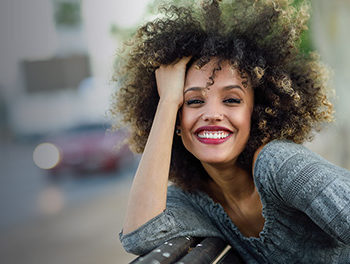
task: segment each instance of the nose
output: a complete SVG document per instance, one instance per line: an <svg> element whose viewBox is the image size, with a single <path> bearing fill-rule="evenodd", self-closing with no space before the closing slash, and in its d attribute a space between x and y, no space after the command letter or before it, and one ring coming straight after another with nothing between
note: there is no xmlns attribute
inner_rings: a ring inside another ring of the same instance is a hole
<svg viewBox="0 0 350 264"><path fill-rule="evenodd" d="M224 117L223 114L217 113L204 113L201 118L203 119L201 120L208 121L222 121Z"/></svg>

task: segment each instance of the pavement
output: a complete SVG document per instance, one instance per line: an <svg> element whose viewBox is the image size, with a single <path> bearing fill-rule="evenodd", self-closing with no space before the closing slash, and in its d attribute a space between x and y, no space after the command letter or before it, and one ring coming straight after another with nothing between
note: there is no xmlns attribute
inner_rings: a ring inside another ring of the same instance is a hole
<svg viewBox="0 0 350 264"><path fill-rule="evenodd" d="M47 216L42 218L10 229L1 235L0 241L1 249L0 253L1 259L0 263L15 263L40 264L48 263L52 264L65 263L85 264L106 263L128 263L136 256L126 253L123 249L118 239L118 233L122 226L123 217L126 207L127 189L127 185L118 185L113 188L113 192L110 191L91 200L62 210L58 215Z"/></svg>
<svg viewBox="0 0 350 264"><path fill-rule="evenodd" d="M55 184L50 183L32 164L31 156L33 145L10 146L2 145L0 161L1 168L0 187L0 214L0 263L21 264L54 264L63 263L67 264L128 263L136 257L125 252L118 239L118 234L121 229L126 208L128 192L131 185L132 178L135 168L135 164L118 172L118 175L100 177L96 175L85 179L71 179Z"/></svg>

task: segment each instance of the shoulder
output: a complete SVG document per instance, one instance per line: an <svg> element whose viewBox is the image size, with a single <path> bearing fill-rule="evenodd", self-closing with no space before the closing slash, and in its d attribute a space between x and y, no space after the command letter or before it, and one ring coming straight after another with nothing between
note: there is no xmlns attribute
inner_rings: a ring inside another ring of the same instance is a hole
<svg viewBox="0 0 350 264"><path fill-rule="evenodd" d="M316 164L327 164L328 162L318 155L300 144L297 144L291 141L285 140L275 140L268 143L260 149L256 155L253 171L254 179L258 189L263 190L269 193L273 193L277 195L279 190L290 187L293 182L301 180L302 179L297 179L305 169Z"/></svg>
<svg viewBox="0 0 350 264"><path fill-rule="evenodd" d="M177 208L181 207L184 211L191 211L192 214L200 214L202 210L200 209L203 209L201 205L206 201L205 196L207 196L203 193L198 191L190 192L184 190L178 186L174 185L170 185L168 186L167 195L167 208Z"/></svg>
<svg viewBox="0 0 350 264"><path fill-rule="evenodd" d="M266 162L272 158L277 159L273 161L282 163L286 160L285 159L290 157L296 154L302 154L302 155L311 153L311 151L302 145L301 144L297 144L291 141L287 140L274 140L264 145L257 150L255 155L256 163L262 162Z"/></svg>
<svg viewBox="0 0 350 264"><path fill-rule="evenodd" d="M207 193L200 191L196 191L190 192L183 190L179 187L173 185L168 187L167 208L172 211L180 211L183 219L183 223L187 223L188 226L197 226L206 227L209 231L209 229L213 229L213 224L217 223L219 215L223 214L222 213L217 203L216 203L209 197Z"/></svg>
<svg viewBox="0 0 350 264"><path fill-rule="evenodd" d="M262 172L269 172L273 171L276 172L280 170L283 166L287 166L293 168L294 163L298 162L301 158L303 164L308 164L314 162L327 162L324 159L301 144L297 144L291 141L285 140L273 140L257 150L254 159L254 174L258 174Z"/></svg>
<svg viewBox="0 0 350 264"><path fill-rule="evenodd" d="M170 217L174 222L181 230L181 235L187 235L201 237L206 237L210 236L223 238L222 233L217 228L214 223L215 222L211 215L212 202L206 194L198 191L189 192L175 185L168 186L166 210L171 217Z"/></svg>
<svg viewBox="0 0 350 264"><path fill-rule="evenodd" d="M188 193L188 192L173 184L172 184L168 186L167 193L167 203L174 204L180 204L187 203L187 205L190 201L190 193Z"/></svg>
<svg viewBox="0 0 350 264"><path fill-rule="evenodd" d="M276 197L285 201L290 201L294 200L302 193L308 193L312 197L326 188L331 182L344 182L348 183L350 179L348 171L329 162L317 154L308 149L303 145L284 140L274 140L263 147L257 156L254 168L254 179L258 189L266 193L271 197Z"/></svg>

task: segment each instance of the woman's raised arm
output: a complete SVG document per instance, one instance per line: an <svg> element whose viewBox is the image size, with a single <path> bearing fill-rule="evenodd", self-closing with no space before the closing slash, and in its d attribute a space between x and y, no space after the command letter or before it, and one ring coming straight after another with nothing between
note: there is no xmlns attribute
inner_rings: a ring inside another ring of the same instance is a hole
<svg viewBox="0 0 350 264"><path fill-rule="evenodd" d="M177 113L183 102L183 91L186 69L186 65L191 57L185 57L177 62L170 65L162 65L156 71L157 88L160 98L149 136L142 157L135 175L129 196L127 211L123 229L123 233L126 234L133 231L162 212L166 207L167 188L170 164L172 143L176 120Z"/></svg>

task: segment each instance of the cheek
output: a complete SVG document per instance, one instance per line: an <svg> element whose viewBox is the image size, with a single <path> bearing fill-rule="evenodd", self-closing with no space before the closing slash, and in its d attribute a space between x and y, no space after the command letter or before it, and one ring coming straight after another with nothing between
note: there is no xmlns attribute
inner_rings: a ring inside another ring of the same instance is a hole
<svg viewBox="0 0 350 264"><path fill-rule="evenodd" d="M189 132L194 124L194 116L192 112L186 109L183 109L180 116L180 122L181 130L185 132Z"/></svg>
<svg viewBox="0 0 350 264"><path fill-rule="evenodd" d="M191 112L193 111L183 110L181 113L180 117L180 121L181 135L182 142L186 149L191 152L192 140L193 140L192 135L192 131L193 127L195 124L196 120L195 115Z"/></svg>
<svg viewBox="0 0 350 264"><path fill-rule="evenodd" d="M251 120L251 111L243 110L238 113L234 113L236 114L232 117L232 120L235 125L240 130L250 130Z"/></svg>

